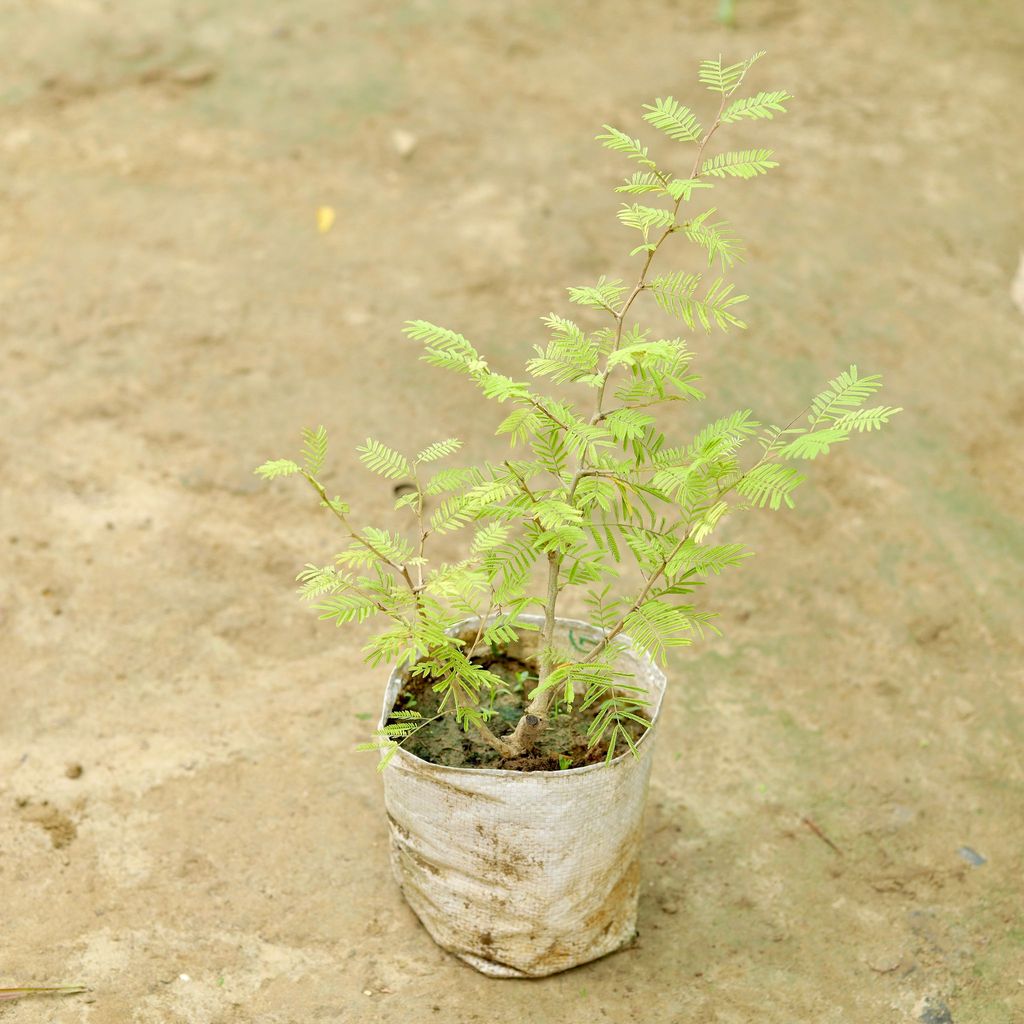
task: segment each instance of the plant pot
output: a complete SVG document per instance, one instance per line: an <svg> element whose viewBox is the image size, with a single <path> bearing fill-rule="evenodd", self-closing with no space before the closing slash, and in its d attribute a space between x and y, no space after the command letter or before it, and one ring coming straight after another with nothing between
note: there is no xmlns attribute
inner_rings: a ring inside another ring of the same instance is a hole
<svg viewBox="0 0 1024 1024"><path fill-rule="evenodd" d="M385 802L390 826L391 868L407 901L436 943L486 975L498 977L536 977L560 972L615 951L634 939L639 887L639 849L653 745L666 679L651 660L628 646L618 666L636 677L631 682L646 689L653 723L637 744L639 759L627 750L610 762L559 771L520 772L507 770L454 768L430 763L400 748L384 773ZM597 628L572 620L557 620L555 645L583 653L603 635ZM513 657L528 658L537 654L540 633L530 631L508 650ZM381 725L385 724L403 685L403 673L394 671L385 694ZM453 626L451 633L475 635L477 620ZM541 625L540 617L523 616L523 621Z"/></svg>

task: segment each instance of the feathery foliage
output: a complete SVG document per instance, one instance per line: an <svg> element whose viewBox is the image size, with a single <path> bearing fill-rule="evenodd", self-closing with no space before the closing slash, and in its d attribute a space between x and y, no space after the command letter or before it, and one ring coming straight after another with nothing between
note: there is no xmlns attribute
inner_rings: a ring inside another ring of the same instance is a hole
<svg viewBox="0 0 1024 1024"><path fill-rule="evenodd" d="M754 178L778 166L777 162L772 160L773 151L768 149L757 149L722 153L703 162L701 174L722 178L727 176L745 179Z"/></svg>
<svg viewBox="0 0 1024 1024"><path fill-rule="evenodd" d="M654 105L644 105L648 113L643 115L644 119L663 132L670 138L679 142L690 142L700 140L703 130L694 113L671 97L664 99L657 99Z"/></svg>
<svg viewBox="0 0 1024 1024"><path fill-rule="evenodd" d="M620 668L626 635L637 649L660 661L716 629L714 615L690 602L707 580L740 565L752 554L740 542L708 540L731 516L747 510L791 508L805 475L796 467L826 456L853 436L881 429L900 409L865 405L882 381L851 366L834 377L787 426L761 426L750 409L736 409L670 441L659 416L667 405L704 399L687 340L662 337L635 319L643 298L693 331L743 331L737 307L747 299L726 276L743 257L743 245L714 207L689 213L688 204L705 189L760 177L778 165L770 148L709 152L719 130L737 122L773 120L793 98L781 88L737 95L761 53L727 66L720 58L701 62L697 80L718 97L718 109L703 117L669 95L645 106L642 119L660 134L655 141L669 150L664 164L642 140L608 124L597 138L605 148L639 165L614 191L632 198L618 209L618 220L641 235L632 285L611 276L567 289L569 302L581 308L579 322L557 311L542 317L546 335L525 363L526 380L498 373L464 335L421 319L406 322L404 330L425 363L469 379L486 402L499 404L495 432L509 441L510 455L504 461L436 467L435 462L462 454L458 438L439 439L411 456L371 437L355 450L365 469L400 486L394 512L408 525L354 526L346 502L330 496L320 478L328 457L326 429L304 429L299 458L268 460L255 470L263 479L301 475L341 526L345 544L329 566L307 564L297 577L300 594L324 620L349 628L373 622L363 653L370 666L392 664L430 680L440 699L440 712L506 758L522 754L532 741L521 726L502 736L491 709L501 681L473 661L478 651L516 643L528 611L544 612L537 679L524 711L544 722L551 711L588 714L587 736L610 757L636 748L632 726L647 724L645 695ZM552 625L565 599L577 594L604 638L583 653L556 649ZM363 748L380 752L383 767L404 741L431 721L410 710L393 713ZM675 234L699 249L698 261L721 272L707 280L692 266L651 270L655 259ZM429 552L433 537L458 530L467 538L460 561L437 561ZM454 634L453 625L464 618L479 622L475 640Z"/></svg>

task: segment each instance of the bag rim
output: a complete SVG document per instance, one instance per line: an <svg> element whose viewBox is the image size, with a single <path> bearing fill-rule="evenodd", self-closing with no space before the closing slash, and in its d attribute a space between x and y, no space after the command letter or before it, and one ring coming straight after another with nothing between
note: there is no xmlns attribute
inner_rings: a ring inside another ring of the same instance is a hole
<svg viewBox="0 0 1024 1024"><path fill-rule="evenodd" d="M584 773L613 768L627 758L640 762L650 744L646 742L653 734L659 721L668 680L664 672L647 653L638 651L629 635L620 634L617 638L625 642L624 654L638 663L647 665L661 685L653 705L651 724L635 744L641 756L635 757L628 748L611 760L566 769L525 771L500 768L469 768L443 765L423 759L399 746L393 756L393 761L403 763L406 768L433 774L451 773L479 778L504 778L518 777L527 781L530 777L567 778ZM390 672L385 689L378 728L384 727L400 690L402 671L396 665ZM583 620L557 617L556 624L582 627L592 633L601 633L601 628ZM454 624L444 631L451 636L470 625L479 626L480 617L470 617ZM517 621L543 624L543 616L527 614L518 617ZM393 686L397 681L394 696L389 699ZM496 619L498 615L490 615L485 621Z"/></svg>

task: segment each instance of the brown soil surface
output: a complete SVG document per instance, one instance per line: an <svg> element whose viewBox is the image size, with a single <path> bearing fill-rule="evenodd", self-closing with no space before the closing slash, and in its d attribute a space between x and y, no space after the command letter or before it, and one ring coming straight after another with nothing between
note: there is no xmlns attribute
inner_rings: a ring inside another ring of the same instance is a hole
<svg viewBox="0 0 1024 1024"><path fill-rule="evenodd" d="M262 1024L436 1021L483 1024L499 1015L536 1024L899 1024L917 1021L998 1024L1024 1019L1023 566L1024 317L1010 297L1024 236L1021 202L1024 7L1010 0L736 0L737 28L716 23L717 0L304 1L232 0L9 0L1 6L0 271L0 986L87 983L89 995L0 1005L1 1024ZM747 404L769 422L791 416L814 387L850 362L887 376L888 401L908 409L887 434L857 439L810 468L795 510L735 519L722 536L747 541L759 557L704 589L726 635L675 657L655 753L636 947L538 984L487 981L432 945L389 877L386 822L372 756L351 753L378 717L385 675L360 663L365 631L327 629L295 601L291 580L304 563L329 561L340 538L299 486L260 484L251 467L297 449L297 427L324 422L335 440L328 473L362 520L391 523L392 486L361 474L353 448L369 434L404 449L459 435L473 460L508 454L471 387L415 361L400 321L419 316L457 328L511 372L544 334L538 316L566 308L564 286L627 273L629 234L615 222L623 160L592 142L606 120L641 133L640 104L670 93L689 102L699 58L769 50L751 82L796 93L789 117L735 126L734 146L774 148L781 166L768 177L723 188L715 201L749 246L736 282L748 294L746 334L691 337L710 402L678 412L679 431ZM317 231L316 210L336 211L330 231Z"/></svg>
<svg viewBox="0 0 1024 1024"><path fill-rule="evenodd" d="M415 711L427 722L401 743L406 750L427 761L452 767L489 768L524 771L558 771L600 762L608 756L608 737L591 747L586 732L597 714L599 704L583 709L580 702L571 710L559 701L553 705L547 726L531 753L515 758L506 758L458 725L451 713L439 716L440 694L434 691L430 679L420 676L409 679L404 685L395 704L395 711ZM505 687L487 708L494 713L489 725L496 735L505 736L514 730L529 701L528 694L537 681L536 668L517 659L500 655L496 657L474 658L474 663L502 679ZM629 722L630 735L634 742L645 732L639 724ZM620 737L611 756L629 752Z"/></svg>

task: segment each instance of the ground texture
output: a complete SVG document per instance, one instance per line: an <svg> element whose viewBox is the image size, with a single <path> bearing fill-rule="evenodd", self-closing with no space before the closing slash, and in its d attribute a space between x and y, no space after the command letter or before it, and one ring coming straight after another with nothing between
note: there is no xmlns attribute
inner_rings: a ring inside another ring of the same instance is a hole
<svg viewBox="0 0 1024 1024"><path fill-rule="evenodd" d="M463 2L8 0L0 17L9 56L0 71L0 394L0 901L0 985L85 982L87 996L0 1005L3 1024L479 1021L764 1024L1004 1024L1024 1017L1021 519L1024 319L1009 297L1020 248L1022 8L1012 2L739 0L737 29L720 27L713 2ZM656 95L692 96L695 61L718 52L736 56L768 49L753 84L797 93L788 119L739 127L735 143L775 147L782 165L772 176L722 191L720 207L747 238L748 333L694 340L712 399L679 426L750 403L765 420L785 419L818 384L850 362L887 375L890 401L908 410L885 436L862 439L814 470L798 510L733 523L760 557L711 589L726 637L676 658L651 786L638 943L630 950L542 983L489 982L433 946L390 882L378 776L354 746L377 711L383 678L359 663L360 635L319 625L294 599L290 581L303 562L329 560L338 537L298 487L260 485L250 467L291 452L298 426L324 422L337 442L330 472L363 517L386 523L391 491L360 473L350 447L369 434L407 448L448 434L471 438L475 458L502 452L470 390L415 362L399 322L418 315L459 329L511 369L539 336L538 315L564 307L562 286L630 272L611 188L624 166L591 141L603 120L639 132L638 106ZM318 206L337 211L329 232L316 231Z"/></svg>

